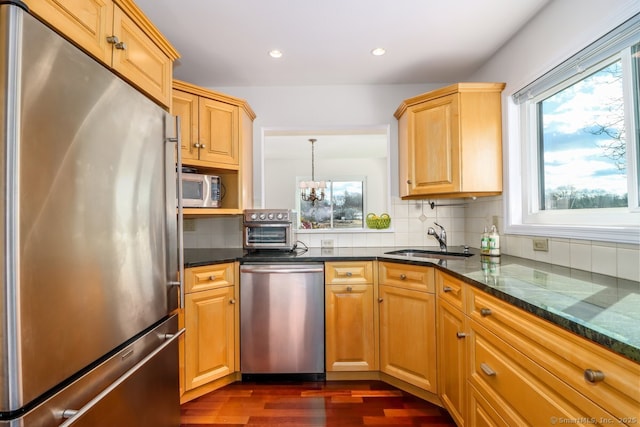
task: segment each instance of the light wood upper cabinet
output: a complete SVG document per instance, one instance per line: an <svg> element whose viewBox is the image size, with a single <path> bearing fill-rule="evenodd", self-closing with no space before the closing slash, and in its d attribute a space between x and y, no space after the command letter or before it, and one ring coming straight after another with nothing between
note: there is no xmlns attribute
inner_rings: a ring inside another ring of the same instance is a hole
<svg viewBox="0 0 640 427"><path fill-rule="evenodd" d="M399 128L399 168L400 196L405 199L435 197L455 197L496 195L502 192L501 92L505 85L501 83L459 83L405 100L395 112Z"/></svg>
<svg viewBox="0 0 640 427"><path fill-rule="evenodd" d="M30 10L78 46L120 75L157 102L168 108L171 102L172 63L179 57L177 52L131 0L26 0Z"/></svg>
<svg viewBox="0 0 640 427"><path fill-rule="evenodd" d="M220 176L225 189L221 208L209 209L188 208L184 210L185 215L239 214L244 209L252 208L253 199L253 122L255 115L246 101L196 86L186 82L173 80L172 114L181 118L181 150L182 164L196 168L199 172Z"/></svg>
<svg viewBox="0 0 640 427"><path fill-rule="evenodd" d="M238 166L239 162L240 141L239 140L239 106L233 105L207 98L201 97L199 101L199 140L201 146L199 156L199 160L216 164L222 164L232 166Z"/></svg>
<svg viewBox="0 0 640 427"><path fill-rule="evenodd" d="M433 393L437 393L436 329L435 300L433 281L434 268L383 262L379 266L380 363L380 370L394 377ZM405 267L407 272L402 271Z"/></svg>
<svg viewBox="0 0 640 427"><path fill-rule="evenodd" d="M172 66L173 60L159 47L153 41L138 24L121 9L117 5L114 9L113 34L119 40L113 44L112 67L124 77L169 108L171 99Z"/></svg>
<svg viewBox="0 0 640 427"><path fill-rule="evenodd" d="M347 261L343 262L325 262L325 308L326 368L327 372L333 372L378 371L378 342L377 309L375 301L376 289L374 285L374 261Z"/></svg>
<svg viewBox="0 0 640 427"><path fill-rule="evenodd" d="M113 12L114 6L112 0L24 0L31 12L40 17L76 44L83 48L94 57L107 65L111 65L112 45L108 43L107 38L111 34L113 22Z"/></svg>

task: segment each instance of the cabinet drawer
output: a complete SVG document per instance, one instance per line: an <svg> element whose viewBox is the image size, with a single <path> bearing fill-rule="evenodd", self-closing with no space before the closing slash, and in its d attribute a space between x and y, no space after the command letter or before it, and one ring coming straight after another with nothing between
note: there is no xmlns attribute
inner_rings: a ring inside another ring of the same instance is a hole
<svg viewBox="0 0 640 427"><path fill-rule="evenodd" d="M620 419L640 418L640 365L601 347L583 338L569 332L472 287L468 287L469 293L469 316L475 321L502 338L557 377ZM585 380L585 374L589 371L601 371L605 375L601 381L591 382Z"/></svg>
<svg viewBox="0 0 640 427"><path fill-rule="evenodd" d="M439 299L445 300L460 310L463 310L464 292L465 287L464 283L450 276L439 271L435 271L436 279L436 292Z"/></svg>
<svg viewBox="0 0 640 427"><path fill-rule="evenodd" d="M469 376L472 386L477 388L490 404L509 425L528 426L552 425L558 423L562 424L562 420L593 419L595 425L606 424L608 420L614 420L613 416L605 411L593 402L520 352L474 321L471 321L471 371Z"/></svg>
<svg viewBox="0 0 640 427"><path fill-rule="evenodd" d="M373 261L355 261L353 262L327 262L325 265L325 285L348 284L373 284Z"/></svg>
<svg viewBox="0 0 640 427"><path fill-rule="evenodd" d="M435 288L434 268L430 267L417 266L408 264L391 263L383 262L379 264L379 283L391 286L401 287L401 288L420 291L433 293Z"/></svg>
<svg viewBox="0 0 640 427"><path fill-rule="evenodd" d="M185 292L187 293L235 285L235 272L234 263L223 263L220 264L189 268L185 272Z"/></svg>

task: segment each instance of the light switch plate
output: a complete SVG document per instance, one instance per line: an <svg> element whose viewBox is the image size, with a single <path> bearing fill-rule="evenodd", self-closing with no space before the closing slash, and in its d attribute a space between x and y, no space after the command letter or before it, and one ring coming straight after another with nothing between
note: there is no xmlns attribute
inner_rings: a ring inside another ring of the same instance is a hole
<svg viewBox="0 0 640 427"><path fill-rule="evenodd" d="M549 248L548 247L548 239L533 239L533 250L536 251L541 251L548 252Z"/></svg>

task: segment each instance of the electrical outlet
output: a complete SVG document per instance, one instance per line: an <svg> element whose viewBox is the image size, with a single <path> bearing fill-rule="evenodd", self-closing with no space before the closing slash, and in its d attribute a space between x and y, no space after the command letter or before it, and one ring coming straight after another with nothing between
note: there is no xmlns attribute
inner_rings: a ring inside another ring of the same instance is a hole
<svg viewBox="0 0 640 427"><path fill-rule="evenodd" d="M322 239L321 242L321 247L324 248L333 248L334 244L334 240L332 239Z"/></svg>
<svg viewBox="0 0 640 427"><path fill-rule="evenodd" d="M549 248L548 247L548 239L537 238L533 238L533 250L536 251L541 251L548 252Z"/></svg>
<svg viewBox="0 0 640 427"><path fill-rule="evenodd" d="M191 232L196 231L196 226L195 219L191 218L189 219L183 219L183 231L187 232Z"/></svg>

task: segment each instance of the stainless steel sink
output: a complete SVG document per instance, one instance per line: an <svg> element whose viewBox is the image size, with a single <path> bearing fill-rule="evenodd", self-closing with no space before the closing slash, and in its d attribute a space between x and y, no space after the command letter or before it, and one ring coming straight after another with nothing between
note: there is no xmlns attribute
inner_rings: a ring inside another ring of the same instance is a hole
<svg viewBox="0 0 640 427"><path fill-rule="evenodd" d="M462 252L437 251L416 249L403 249L385 252L385 254L411 257L428 258L466 258L474 255L472 253Z"/></svg>

